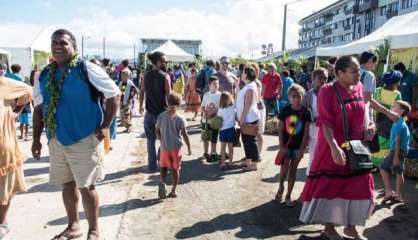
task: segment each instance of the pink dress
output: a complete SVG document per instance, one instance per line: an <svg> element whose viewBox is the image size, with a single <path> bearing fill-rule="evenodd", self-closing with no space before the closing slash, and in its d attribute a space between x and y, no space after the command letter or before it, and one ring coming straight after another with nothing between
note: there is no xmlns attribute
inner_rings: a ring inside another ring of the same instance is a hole
<svg viewBox="0 0 418 240"><path fill-rule="evenodd" d="M303 206L300 218L301 222L319 224L332 223L339 225L364 225L369 215L373 208L374 186L374 181L371 174L356 176L351 175L349 167L336 165L332 158L330 148L323 133L323 125L331 128L337 143L341 146L344 140L342 122L342 112L331 82L321 88L318 98L318 111L319 115L318 120L319 129L318 140L311 168L301 196L303 202ZM352 140L361 140L363 136L365 110L365 106L363 98L363 87L360 82L355 86L351 94L337 82L337 86L345 103L347 114L349 132Z"/></svg>

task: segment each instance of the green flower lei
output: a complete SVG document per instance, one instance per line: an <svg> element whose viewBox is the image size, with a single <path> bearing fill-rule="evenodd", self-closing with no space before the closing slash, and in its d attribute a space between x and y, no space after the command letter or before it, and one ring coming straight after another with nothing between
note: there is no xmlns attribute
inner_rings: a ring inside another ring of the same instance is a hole
<svg viewBox="0 0 418 240"><path fill-rule="evenodd" d="M51 63L49 68L48 75L48 81L46 85L46 89L49 94L50 99L49 100L48 108L47 112L47 116L44 116L44 121L46 124L48 134L55 135L55 131L57 126L56 119L56 110L59 100L61 92L62 87L64 83L65 78L67 77L70 72L70 68L73 68L77 66L78 56L76 53L71 59L70 63L66 66L60 79L56 80L55 78L58 67L56 62Z"/></svg>

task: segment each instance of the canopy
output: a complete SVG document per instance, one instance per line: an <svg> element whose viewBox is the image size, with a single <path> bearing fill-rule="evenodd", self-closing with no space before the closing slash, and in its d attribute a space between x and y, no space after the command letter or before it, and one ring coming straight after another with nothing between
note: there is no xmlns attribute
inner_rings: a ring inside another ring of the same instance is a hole
<svg viewBox="0 0 418 240"><path fill-rule="evenodd" d="M168 61L175 62L187 62L192 61L194 60L194 56L188 53L183 50L170 40L166 42L158 48L152 51L153 52L160 51L158 52L163 52L166 56Z"/></svg>
<svg viewBox="0 0 418 240"><path fill-rule="evenodd" d="M385 38L389 41L391 49L398 49L418 47L418 28L415 27L418 22L418 12L416 11L411 13L391 18L391 19L375 31L369 35L356 41L352 42L348 44L334 47L318 48L316 52L317 56L332 56L345 55L360 54L361 52L371 50L371 48L375 48L384 43Z"/></svg>
<svg viewBox="0 0 418 240"><path fill-rule="evenodd" d="M39 65L41 68L47 64L50 51L51 33L47 28L40 26L12 24L6 24L4 25L0 25L0 48L10 52L9 59L9 64L19 64L22 68L20 74L25 77L29 77L31 71L34 65Z"/></svg>
<svg viewBox="0 0 418 240"><path fill-rule="evenodd" d="M0 50L0 55L6 56L9 60L11 55L12 54L9 54L11 53L5 50L1 49Z"/></svg>

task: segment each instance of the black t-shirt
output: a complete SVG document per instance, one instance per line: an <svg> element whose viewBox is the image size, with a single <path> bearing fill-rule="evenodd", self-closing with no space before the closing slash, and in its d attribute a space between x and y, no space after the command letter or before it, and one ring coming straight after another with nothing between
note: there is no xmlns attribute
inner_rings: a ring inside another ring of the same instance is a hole
<svg viewBox="0 0 418 240"><path fill-rule="evenodd" d="M161 113L165 111L167 107L166 94L166 79L167 73L160 71L151 70L146 73L144 77L145 93L145 108L148 113L158 116Z"/></svg>
<svg viewBox="0 0 418 240"><path fill-rule="evenodd" d="M293 136L288 146L289 149L299 149L302 142L303 137L305 129L305 125L307 122L311 122L311 118L309 110L303 106L299 111L295 110L291 108L291 105L287 105L280 111L279 118L280 121L283 121L284 125L284 129L283 138L284 141L283 146L286 146L290 136Z"/></svg>

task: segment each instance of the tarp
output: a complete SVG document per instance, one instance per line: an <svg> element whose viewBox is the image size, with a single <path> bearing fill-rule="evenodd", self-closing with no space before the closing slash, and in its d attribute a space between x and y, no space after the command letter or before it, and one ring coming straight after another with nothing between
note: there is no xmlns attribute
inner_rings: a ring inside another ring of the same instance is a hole
<svg viewBox="0 0 418 240"><path fill-rule="evenodd" d="M166 56L168 61L175 62L189 62L194 60L194 56L186 52L170 40L166 42L158 48L152 51L152 53L158 51L163 52Z"/></svg>
<svg viewBox="0 0 418 240"><path fill-rule="evenodd" d="M0 48L10 52L11 56L9 60L9 64L19 64L22 68L20 74L25 77L29 77L32 68L35 63L42 65L41 67L47 63L48 57L39 58L39 56L46 56L50 53L51 31L43 26L8 24L0 25ZM39 59L36 59L37 55Z"/></svg>
<svg viewBox="0 0 418 240"><path fill-rule="evenodd" d="M389 41L391 49L401 49L418 47L418 29L416 26L418 22L418 12L416 11L411 13L391 18L391 19L375 31L369 35L356 41L341 46L322 48L317 48L316 52L317 56L336 56L358 54L364 51L367 51L377 47L384 43L385 38Z"/></svg>

